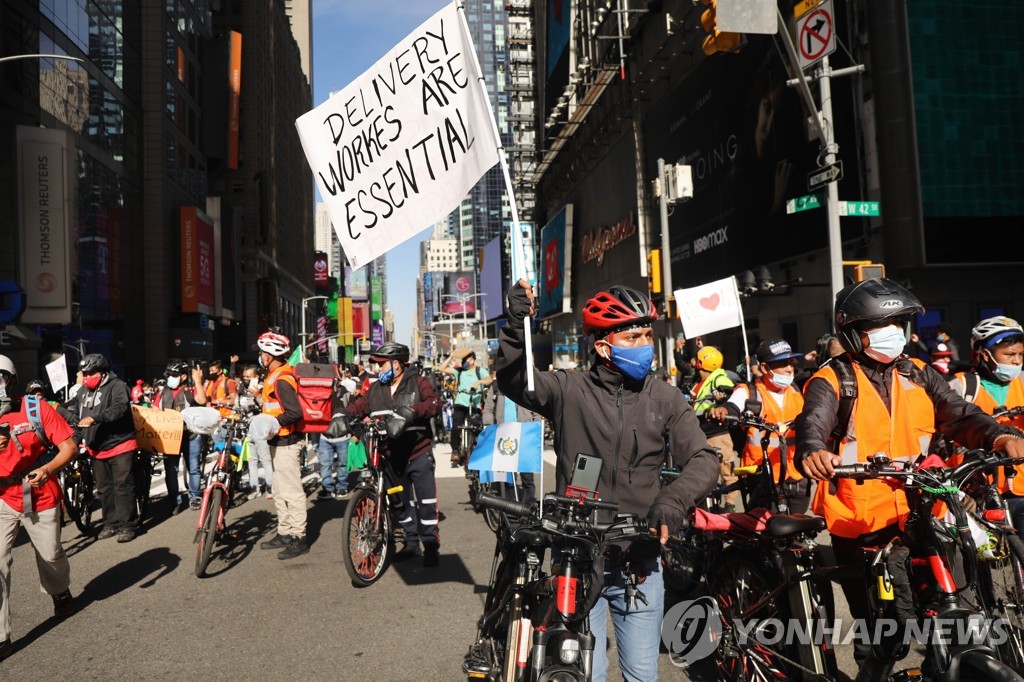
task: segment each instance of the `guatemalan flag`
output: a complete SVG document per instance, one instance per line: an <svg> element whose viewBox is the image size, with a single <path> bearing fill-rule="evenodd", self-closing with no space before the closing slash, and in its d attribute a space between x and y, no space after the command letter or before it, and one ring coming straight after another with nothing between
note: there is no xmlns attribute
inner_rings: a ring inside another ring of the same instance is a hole
<svg viewBox="0 0 1024 682"><path fill-rule="evenodd" d="M505 481L512 482L512 472L540 472L542 464L543 442L543 422L506 422L499 425L489 425L484 428L470 457L468 469L481 471L481 482ZM493 473L493 477L486 475Z"/></svg>

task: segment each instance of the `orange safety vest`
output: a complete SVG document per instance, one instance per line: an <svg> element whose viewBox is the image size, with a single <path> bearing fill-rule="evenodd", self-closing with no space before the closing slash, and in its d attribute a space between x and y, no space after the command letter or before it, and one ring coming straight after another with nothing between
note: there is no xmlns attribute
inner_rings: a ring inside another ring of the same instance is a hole
<svg viewBox="0 0 1024 682"><path fill-rule="evenodd" d="M783 405L780 407L772 393L759 379L755 384L762 406L762 414L767 422L774 424L789 423L790 427L785 434L787 445L787 480L800 480L804 478L794 464L795 442L795 433L792 428L792 423L802 410L804 401L802 394L790 386L784 393ZM747 466L763 463L764 452L761 446L761 440L764 434L763 429L747 428L746 443L743 450L742 465ZM771 462L775 479L778 480L780 464L780 441L773 433L769 443L768 454Z"/></svg>
<svg viewBox="0 0 1024 682"><path fill-rule="evenodd" d="M997 473L997 483L1000 493L1011 493L1018 496L1024 496L1024 464L1014 467L1018 475L1008 480L1001 466ZM1018 376L1009 385L1005 403L1006 408L1018 407L1024 405L1024 376ZM977 381L977 390L973 402L987 414L992 415L1000 407L984 387L979 377ZM1002 417L998 421L1003 424L1008 424L1024 430L1024 415L1020 415L1013 419ZM954 377L960 381L961 386L966 386L965 373L959 373ZM962 456L957 456L956 463L962 462ZM954 459L951 457L949 465L953 466Z"/></svg>
<svg viewBox="0 0 1024 682"><path fill-rule="evenodd" d="M208 399L214 401L221 403L228 402L230 395L228 388L229 379L225 375L221 375L216 379L204 382L204 390ZM232 410L231 406L216 406L222 417L226 417L231 414Z"/></svg>
<svg viewBox="0 0 1024 682"><path fill-rule="evenodd" d="M839 451L843 464L865 462L876 453L885 453L894 461L914 461L918 456L927 454L935 427L935 407L925 388L914 383L907 377L894 371L889 410L858 364L853 362L858 392L846 434L840 442ZM904 492L881 481L871 480L860 483L847 479L834 480L835 493L830 482L819 482L812 506L815 513L824 517L830 534L851 539L898 523L903 524L909 511ZM839 397L839 381L834 369L826 366L811 377L825 379ZM915 359L913 363L923 368L925 363Z"/></svg>
<svg viewBox="0 0 1024 682"><path fill-rule="evenodd" d="M276 393L276 385L278 381L284 381L297 390L297 386L292 366L287 363L270 372L264 383L262 391L262 413L276 417L284 413L284 409ZM296 431L297 423L285 426L281 426L277 436L287 436Z"/></svg>

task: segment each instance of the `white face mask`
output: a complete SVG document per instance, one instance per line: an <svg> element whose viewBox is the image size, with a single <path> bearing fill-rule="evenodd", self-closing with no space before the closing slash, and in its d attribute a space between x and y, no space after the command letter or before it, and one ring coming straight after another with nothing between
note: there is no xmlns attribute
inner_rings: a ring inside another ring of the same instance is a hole
<svg viewBox="0 0 1024 682"><path fill-rule="evenodd" d="M785 390L793 384L795 378L795 374L780 374L772 371L767 377L769 381L781 390Z"/></svg>
<svg viewBox="0 0 1024 682"><path fill-rule="evenodd" d="M167 384L168 388L172 389L176 389L180 384L180 377L176 376L172 376L167 378Z"/></svg>
<svg viewBox="0 0 1024 682"><path fill-rule="evenodd" d="M904 331L900 326L894 325L887 326L867 332L869 345L864 351L867 356L881 363L886 364L890 363L897 359L904 351L907 341Z"/></svg>

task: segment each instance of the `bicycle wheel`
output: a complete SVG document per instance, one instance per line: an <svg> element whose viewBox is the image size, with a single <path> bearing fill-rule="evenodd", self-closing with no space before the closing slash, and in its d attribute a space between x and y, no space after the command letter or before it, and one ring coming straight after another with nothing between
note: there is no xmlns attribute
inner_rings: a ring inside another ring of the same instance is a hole
<svg viewBox="0 0 1024 682"><path fill-rule="evenodd" d="M1004 533L1000 539L996 554L1002 558L979 563L988 570L983 572L993 616L1000 618L1006 636L1002 644L998 645L998 651L1002 661L1019 673L1024 674L1024 543L1013 533Z"/></svg>
<svg viewBox="0 0 1024 682"><path fill-rule="evenodd" d="M197 538L198 542L195 569L196 577L202 577L208 565L215 540L223 499L223 489L216 487L212 491L202 520Z"/></svg>
<svg viewBox="0 0 1024 682"><path fill-rule="evenodd" d="M492 508L488 507L482 510L485 521L491 531L496 533L499 531L502 522L501 513ZM503 484L497 483L481 484L481 492L489 494L503 497Z"/></svg>
<svg viewBox="0 0 1024 682"><path fill-rule="evenodd" d="M94 495L92 481L88 471L80 464L77 469L70 471L65 478L66 484L64 492L65 507L69 516L82 534L90 534L95 530L92 522Z"/></svg>
<svg viewBox="0 0 1024 682"><path fill-rule="evenodd" d="M747 638L739 635L740 630L732 625L734 620L744 611L761 600L782 581L781 577L766 567L742 557L737 553L726 553L708 570L709 592L718 602L724 623L723 642L716 651L719 679L735 682L764 682L792 678L791 672L780 658L785 655L782 645L769 646L763 643L752 632ZM788 620L778 596L770 600L757 611L756 618L760 621L777 618L784 623Z"/></svg>
<svg viewBox="0 0 1024 682"><path fill-rule="evenodd" d="M363 587L371 585L381 577L390 563L393 553L393 531L391 515L386 507L377 512L380 504L375 490L358 488L348 502L343 518L342 548L346 569L355 587ZM374 518L379 516L379 522Z"/></svg>

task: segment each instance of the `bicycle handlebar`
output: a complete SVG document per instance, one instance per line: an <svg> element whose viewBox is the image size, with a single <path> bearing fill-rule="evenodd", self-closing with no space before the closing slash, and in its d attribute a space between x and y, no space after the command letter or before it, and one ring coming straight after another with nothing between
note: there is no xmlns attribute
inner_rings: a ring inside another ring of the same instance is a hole
<svg viewBox="0 0 1024 682"><path fill-rule="evenodd" d="M482 493L478 496L477 501L482 507L489 508L520 518L531 518L535 516L538 510L536 502L520 502L506 499L490 494Z"/></svg>

